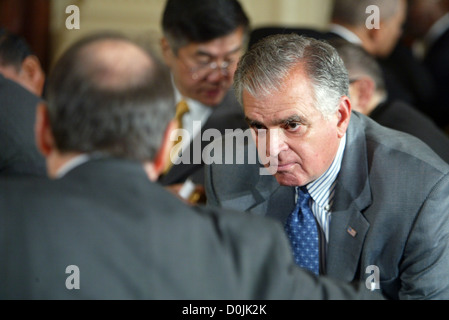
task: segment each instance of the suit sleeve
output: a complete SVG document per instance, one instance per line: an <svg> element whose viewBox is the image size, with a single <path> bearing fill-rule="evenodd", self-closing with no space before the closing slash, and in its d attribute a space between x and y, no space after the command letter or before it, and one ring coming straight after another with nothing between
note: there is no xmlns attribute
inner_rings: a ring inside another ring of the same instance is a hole
<svg viewBox="0 0 449 320"><path fill-rule="evenodd" d="M414 223L408 239L404 254L404 259L401 265L401 277L402 285L399 294L399 299L449 299L449 189L449 176L447 173L434 187L423 204L419 213Z"/></svg>

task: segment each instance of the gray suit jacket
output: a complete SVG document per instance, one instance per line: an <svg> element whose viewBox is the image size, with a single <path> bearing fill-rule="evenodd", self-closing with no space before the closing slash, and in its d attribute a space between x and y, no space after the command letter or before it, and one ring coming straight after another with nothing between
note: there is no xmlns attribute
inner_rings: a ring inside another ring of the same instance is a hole
<svg viewBox="0 0 449 320"><path fill-rule="evenodd" d="M59 180L12 178L0 178L0 299L364 299L378 299L361 282L355 287L315 277L295 267L282 229L276 224L264 219L221 210L186 205L156 183L150 182L139 163L116 159L96 159L80 165Z"/></svg>
<svg viewBox="0 0 449 320"><path fill-rule="evenodd" d="M331 218L329 240L327 251L326 274L345 281L364 280L372 274L368 266L377 266L380 273L380 288L386 296L393 299L449 299L449 167L426 145L414 137L382 127L370 119L354 112L347 133L347 143L337 183ZM226 207L272 217L284 223L294 206L294 187L279 186L273 176L259 175L259 165L212 164L206 167L206 193L209 205ZM356 231L355 237L348 232L349 227Z"/></svg>

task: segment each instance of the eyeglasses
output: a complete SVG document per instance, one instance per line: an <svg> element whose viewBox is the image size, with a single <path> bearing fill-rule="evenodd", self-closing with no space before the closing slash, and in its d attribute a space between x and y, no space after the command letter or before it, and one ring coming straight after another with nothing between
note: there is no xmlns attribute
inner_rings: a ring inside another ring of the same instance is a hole
<svg viewBox="0 0 449 320"><path fill-rule="evenodd" d="M221 72L224 75L228 75L230 66L236 65L236 61L233 60L229 61L224 61L220 64L215 61L210 62L206 63L197 63L197 65L193 67L189 67L185 61L184 62L182 58L178 57L178 61L179 59L189 71L191 75L193 80L196 80L208 77L211 74L217 70Z"/></svg>
<svg viewBox="0 0 449 320"><path fill-rule="evenodd" d="M206 63L208 64L202 64L190 69L190 71L192 75L192 79L196 80L202 78L204 78L208 76L212 73L218 70L224 75L228 75L231 62L225 61L223 61L220 66L217 62Z"/></svg>

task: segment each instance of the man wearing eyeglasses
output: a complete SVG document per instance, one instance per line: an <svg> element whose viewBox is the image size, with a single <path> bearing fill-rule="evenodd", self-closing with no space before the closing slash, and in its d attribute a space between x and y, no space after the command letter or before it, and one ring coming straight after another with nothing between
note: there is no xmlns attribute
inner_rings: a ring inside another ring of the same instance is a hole
<svg viewBox="0 0 449 320"><path fill-rule="evenodd" d="M235 0L167 0L163 15L162 24L164 37L161 41L163 57L172 74L172 80L175 92L176 102L185 101L188 106L188 111L182 118L182 128L188 132L188 137L182 139L181 144L182 154L180 163L175 164L162 174L160 181L163 185L179 186L188 179L194 182L200 189L203 184L203 163L201 155L203 148L211 141L202 141L202 133L208 129L216 129L222 134L228 129L248 129L243 113L231 89L234 74L239 59L243 52L249 30L249 20L240 4Z"/></svg>

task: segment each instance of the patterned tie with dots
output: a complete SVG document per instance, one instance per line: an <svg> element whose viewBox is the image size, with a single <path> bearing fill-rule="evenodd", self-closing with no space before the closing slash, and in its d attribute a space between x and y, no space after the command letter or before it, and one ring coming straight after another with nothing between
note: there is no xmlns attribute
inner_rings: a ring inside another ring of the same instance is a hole
<svg viewBox="0 0 449 320"><path fill-rule="evenodd" d="M305 187L297 188L297 201L295 209L289 216L286 222L285 227L293 252L294 259L297 265L309 270L318 275L319 273L319 244L317 224L312 211L309 206L310 195Z"/></svg>

